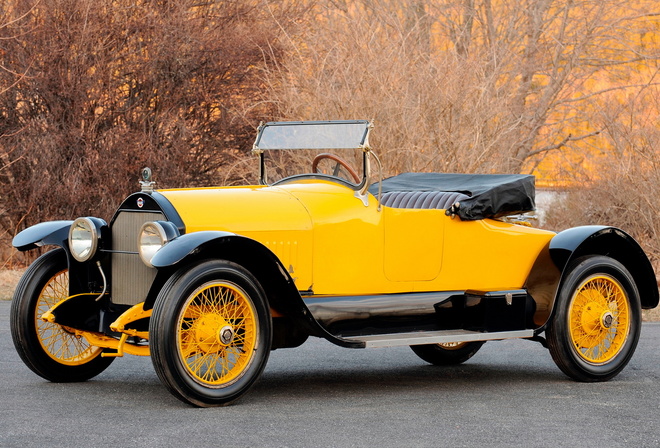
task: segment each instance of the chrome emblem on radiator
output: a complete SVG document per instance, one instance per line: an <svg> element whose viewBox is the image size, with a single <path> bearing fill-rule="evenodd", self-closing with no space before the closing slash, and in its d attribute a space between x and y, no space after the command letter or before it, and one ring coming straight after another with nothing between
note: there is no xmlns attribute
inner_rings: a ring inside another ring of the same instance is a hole
<svg viewBox="0 0 660 448"><path fill-rule="evenodd" d="M137 206L138 208L142 208L144 205L144 199L142 198L138 198L137 201Z"/></svg>

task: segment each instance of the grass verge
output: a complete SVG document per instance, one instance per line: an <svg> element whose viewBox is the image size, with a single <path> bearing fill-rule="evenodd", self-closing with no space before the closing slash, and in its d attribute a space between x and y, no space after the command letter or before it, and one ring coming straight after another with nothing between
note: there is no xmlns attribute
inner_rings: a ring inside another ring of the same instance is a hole
<svg viewBox="0 0 660 448"><path fill-rule="evenodd" d="M25 269L0 269L0 300L11 300L14 290L17 284Z"/></svg>

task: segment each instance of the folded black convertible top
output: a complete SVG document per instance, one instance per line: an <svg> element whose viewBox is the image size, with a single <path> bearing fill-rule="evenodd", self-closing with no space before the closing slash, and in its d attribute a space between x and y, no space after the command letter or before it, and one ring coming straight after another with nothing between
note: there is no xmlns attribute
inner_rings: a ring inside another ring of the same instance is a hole
<svg viewBox="0 0 660 448"><path fill-rule="evenodd" d="M461 200L459 205L452 207L451 212L457 214L462 220L475 220L487 218L495 218L507 215L522 213L535 210L535 178L531 175L499 174L464 174L442 173L405 173L383 180L382 193L399 191L404 192L429 191L454 192L462 193L470 197ZM373 195L378 195L378 182L370 186L369 190Z"/></svg>

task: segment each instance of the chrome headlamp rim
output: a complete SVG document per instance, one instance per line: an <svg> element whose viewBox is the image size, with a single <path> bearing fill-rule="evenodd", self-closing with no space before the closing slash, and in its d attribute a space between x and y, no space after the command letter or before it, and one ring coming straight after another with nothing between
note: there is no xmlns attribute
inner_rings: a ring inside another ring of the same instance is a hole
<svg viewBox="0 0 660 448"><path fill-rule="evenodd" d="M92 219L88 217L80 217L73 222L69 230L68 243L70 252L74 259L79 262L86 262L95 256L97 252L99 244L99 231L96 225Z"/></svg>
<svg viewBox="0 0 660 448"><path fill-rule="evenodd" d="M137 243L138 252L141 259L148 267L153 267L151 261L157 252L170 241L178 235L178 231L172 223L165 221L148 221L143 224L138 232Z"/></svg>

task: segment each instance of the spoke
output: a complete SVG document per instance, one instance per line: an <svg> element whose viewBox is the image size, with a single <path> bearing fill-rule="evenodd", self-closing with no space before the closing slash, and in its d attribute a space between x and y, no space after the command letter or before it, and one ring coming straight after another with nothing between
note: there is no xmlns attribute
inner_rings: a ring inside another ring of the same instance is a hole
<svg viewBox="0 0 660 448"><path fill-rule="evenodd" d="M591 362L605 362L611 359L618 353L626 339L629 326L629 314L627 297L622 287L615 278L605 275L599 275L587 280L575 295L572 302L569 323L573 344L576 349L585 360ZM605 326L605 313L611 313L612 321Z"/></svg>
<svg viewBox="0 0 660 448"><path fill-rule="evenodd" d="M190 368L193 372L197 373L200 371L204 361L204 356L206 355L199 354L195 354L193 357L188 359L187 363Z"/></svg>
<svg viewBox="0 0 660 448"><path fill-rule="evenodd" d="M256 339L256 334L254 312L244 292L232 284L214 283L199 289L195 295L190 297L182 313L179 329L179 350L190 372L201 382L211 384L222 384L232 380L242 373L249 363ZM229 346L224 346L217 337L222 325L230 325L235 336Z"/></svg>
<svg viewBox="0 0 660 448"><path fill-rule="evenodd" d="M36 333L42 347L50 357L62 363L81 364L98 355L101 349L93 347L83 339L67 332L59 325L41 321L40 316L61 301L67 298L69 280L68 271L64 270L54 275L47 283L42 290L35 306Z"/></svg>

